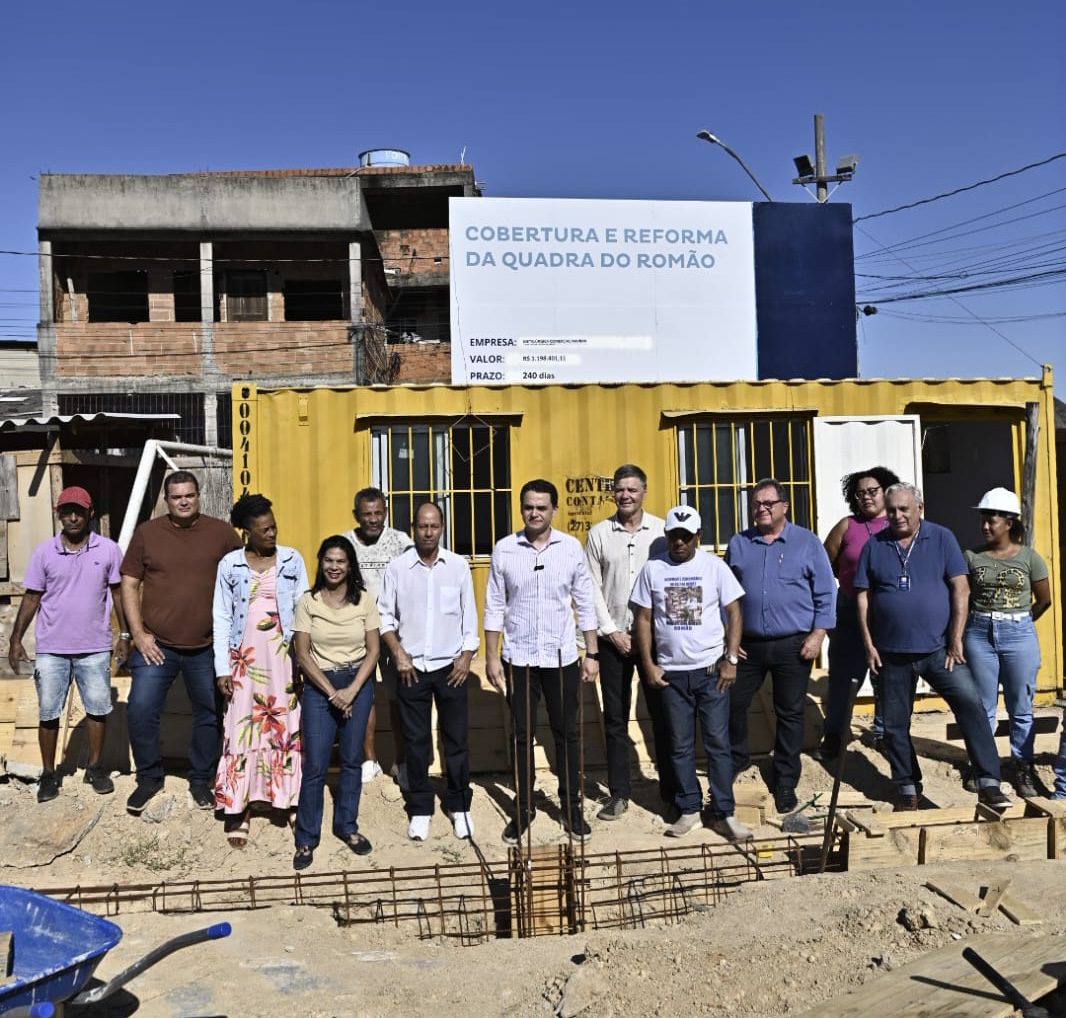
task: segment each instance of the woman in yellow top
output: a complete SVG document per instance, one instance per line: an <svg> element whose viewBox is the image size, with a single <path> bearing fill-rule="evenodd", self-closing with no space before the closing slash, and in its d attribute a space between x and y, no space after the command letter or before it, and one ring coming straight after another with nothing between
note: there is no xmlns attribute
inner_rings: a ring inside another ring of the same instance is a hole
<svg viewBox="0 0 1066 1018"><path fill-rule="evenodd" d="M320 839L326 774L334 741L338 742L341 762L340 784L334 805L333 831L357 856L370 853L373 845L358 831L358 811L362 788L361 768L363 740L374 695L374 676L379 654L379 618L374 599L366 593L353 546L345 537L337 535L324 539L317 553L317 570L313 587L298 603L293 626L296 661L306 680L302 701L303 774L296 819L294 869L301 870L309 866Z"/></svg>

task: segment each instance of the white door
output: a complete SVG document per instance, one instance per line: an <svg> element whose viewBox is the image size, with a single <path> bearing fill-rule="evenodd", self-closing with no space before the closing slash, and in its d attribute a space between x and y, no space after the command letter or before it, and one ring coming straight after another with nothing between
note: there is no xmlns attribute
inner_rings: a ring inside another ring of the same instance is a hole
<svg viewBox="0 0 1066 1018"><path fill-rule="evenodd" d="M922 487L921 424L919 415L844 417L814 417L814 432L816 531L823 540L835 524L850 512L841 489L841 478L857 470L878 466L883 466L893 471L904 481Z"/></svg>
<svg viewBox="0 0 1066 1018"><path fill-rule="evenodd" d="M893 416L831 417L814 417L814 432L816 530L823 541L836 523L851 512L842 492L842 478L858 470L884 465L905 481L922 487L921 424L919 415ZM873 696L868 676L860 690L860 699ZM917 685L920 693L931 692L924 680Z"/></svg>

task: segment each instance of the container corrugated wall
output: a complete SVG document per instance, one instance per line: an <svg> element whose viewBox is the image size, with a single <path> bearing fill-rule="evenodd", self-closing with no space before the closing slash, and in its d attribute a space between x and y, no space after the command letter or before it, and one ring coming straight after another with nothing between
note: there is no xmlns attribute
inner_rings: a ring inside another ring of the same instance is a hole
<svg viewBox="0 0 1066 1018"><path fill-rule="evenodd" d="M923 419L1007 419L1012 427L1016 484L1020 484L1025 438L1024 405L1036 401L1040 409L1033 542L1052 570L1053 607L1038 624L1043 660L1039 687L1046 691L1062 686L1062 618L1058 569L1060 565L1051 372L1047 369L1043 379L983 379L809 380L694 384L466 387L449 385L258 390L254 384L240 382L233 387L235 490L261 491L274 500L282 542L299 546L310 564L320 538L352 527L352 493L371 482L371 425L466 418L486 423L509 423L513 521L518 526L518 487L530 477L546 477L559 485L562 503L554 524L565 530L571 521L564 488L564 479L609 476L622 461L642 464L649 472L648 508L661 515L676 501L678 488L676 417L694 412L733 413L783 411L830 417L920 413ZM480 601L488 564L479 557L472 562ZM610 506L604 506L593 519L608 515Z"/></svg>

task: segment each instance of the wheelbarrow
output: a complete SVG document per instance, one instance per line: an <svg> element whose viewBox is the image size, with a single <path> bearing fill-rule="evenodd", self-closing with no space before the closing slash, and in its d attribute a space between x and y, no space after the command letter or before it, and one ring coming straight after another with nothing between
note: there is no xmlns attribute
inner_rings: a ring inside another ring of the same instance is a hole
<svg viewBox="0 0 1066 1018"><path fill-rule="evenodd" d="M177 936L158 946L106 983L89 990L84 989L102 959L122 938L122 930L113 922L33 891L0 884L0 931L11 931L12 970L4 982L5 971L0 967L0 1014L8 1018L50 1018L63 1015L65 1004L91 1004L105 999L139 974L173 952L200 942L230 936L231 926L225 922Z"/></svg>

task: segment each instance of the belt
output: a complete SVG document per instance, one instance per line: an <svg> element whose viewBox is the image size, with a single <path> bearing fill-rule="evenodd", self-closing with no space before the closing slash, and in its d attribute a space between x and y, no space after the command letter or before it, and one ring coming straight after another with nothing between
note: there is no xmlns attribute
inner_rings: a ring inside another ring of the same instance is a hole
<svg viewBox="0 0 1066 1018"><path fill-rule="evenodd" d="M1017 612L985 611L975 611L971 611L971 617L1003 621L1019 621L1023 619L1031 618L1031 613L1027 611Z"/></svg>

